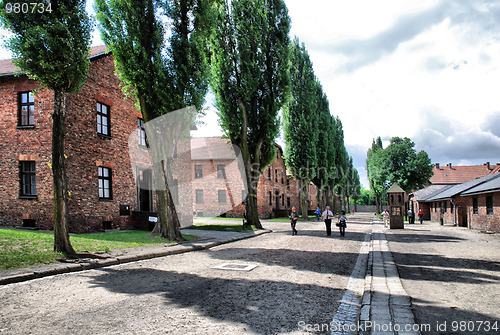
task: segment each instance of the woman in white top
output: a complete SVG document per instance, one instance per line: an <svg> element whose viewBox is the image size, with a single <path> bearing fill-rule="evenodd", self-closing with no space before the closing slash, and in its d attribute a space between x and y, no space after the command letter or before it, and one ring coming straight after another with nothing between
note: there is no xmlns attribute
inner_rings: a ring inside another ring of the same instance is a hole
<svg viewBox="0 0 500 335"><path fill-rule="evenodd" d="M345 211L341 211L341 213L338 218L339 222L338 220L337 226L339 227L340 232L340 236L345 236L345 231L347 218L345 214Z"/></svg>

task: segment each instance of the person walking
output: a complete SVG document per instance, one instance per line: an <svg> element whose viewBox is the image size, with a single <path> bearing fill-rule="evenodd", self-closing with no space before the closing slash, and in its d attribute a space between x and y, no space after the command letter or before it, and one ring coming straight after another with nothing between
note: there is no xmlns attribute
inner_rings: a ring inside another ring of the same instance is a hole
<svg viewBox="0 0 500 335"><path fill-rule="evenodd" d="M409 224L413 224L414 222L414 218L413 213L411 209L409 209L407 213L408 215L408 220Z"/></svg>
<svg viewBox="0 0 500 335"><path fill-rule="evenodd" d="M322 215L322 217L325 223L326 228L326 232L327 236L331 236L331 221L333 217L333 213L330 211L330 207L328 206L326 206L326 208Z"/></svg>
<svg viewBox="0 0 500 335"><path fill-rule="evenodd" d="M424 215L421 209L419 209L418 215L420 223L421 224L423 224L423 217Z"/></svg>
<svg viewBox="0 0 500 335"><path fill-rule="evenodd" d="M299 216L298 212L297 212L295 207L292 207L292 210L289 217L291 220L292 236L297 235L296 224L299 217Z"/></svg>
<svg viewBox="0 0 500 335"><path fill-rule="evenodd" d="M384 228L388 228L389 225L388 224L389 213L386 208L382 213L384 224Z"/></svg>
<svg viewBox="0 0 500 335"><path fill-rule="evenodd" d="M338 217L338 221L337 226L339 227L340 235L341 237L345 236L346 223L347 219L345 211L341 211L341 213Z"/></svg>
<svg viewBox="0 0 500 335"><path fill-rule="evenodd" d="M317 217L317 221L320 221L321 213L321 211L319 207L317 207L317 209L315 211Z"/></svg>

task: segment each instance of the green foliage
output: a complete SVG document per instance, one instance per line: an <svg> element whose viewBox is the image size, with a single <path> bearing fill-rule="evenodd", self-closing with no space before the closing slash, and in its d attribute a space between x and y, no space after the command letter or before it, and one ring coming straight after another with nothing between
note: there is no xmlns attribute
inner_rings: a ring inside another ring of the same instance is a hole
<svg viewBox="0 0 500 335"><path fill-rule="evenodd" d="M15 64L25 73L40 81L46 87L53 90L59 90L66 93L73 93L78 91L85 82L87 76L89 64L89 50L91 39L92 23L85 10L85 0L64 0L51 2L51 12L40 13L36 10L32 11L30 5L34 1L26 0L20 0L15 3L26 4L30 10L10 13L6 12L6 4L12 1L1 1L0 6L0 16L3 26L15 34L7 43L8 48L12 50Z"/></svg>
<svg viewBox="0 0 500 335"><path fill-rule="evenodd" d="M205 54L204 41L206 37L203 30L208 30L205 17L209 7L207 1L189 0L172 0L168 1L140 0L132 2L120 0L95 0L95 6L102 39L113 53L120 78L125 84L125 91L132 94L139 102L140 108L146 121L169 112L193 105L200 111L208 86L208 66ZM170 38L164 41L168 31ZM166 18L160 14L165 12Z"/></svg>
<svg viewBox="0 0 500 335"><path fill-rule="evenodd" d="M291 43L291 65L290 69L291 83L291 96L284 110L283 118L284 122L284 135L286 143L286 150L285 161L293 177L305 181L309 181L316 177L316 173L318 164L316 146L318 139L317 127L319 114L319 101L323 96L321 86L317 81L315 77L313 67L304 45L301 46L297 38ZM308 141L303 140L308 137Z"/></svg>
<svg viewBox="0 0 500 335"><path fill-rule="evenodd" d="M275 157L274 141L279 132L278 112L288 97L289 75L288 52L290 21L285 3L281 0L234 0L229 3L220 0L215 4L217 24L214 28L210 44L212 72L212 80L211 85L215 95L216 106L219 112L220 123L227 137L242 149L243 155L248 154L248 158L261 172Z"/></svg>
<svg viewBox="0 0 500 335"><path fill-rule="evenodd" d="M380 138L373 142L372 147L367 154L367 168L370 187L376 196L380 198L393 183L397 183L407 192L425 187L432 175L432 167L430 159L425 151L416 152L414 148L415 144L408 138L393 137L388 147L383 150Z"/></svg>

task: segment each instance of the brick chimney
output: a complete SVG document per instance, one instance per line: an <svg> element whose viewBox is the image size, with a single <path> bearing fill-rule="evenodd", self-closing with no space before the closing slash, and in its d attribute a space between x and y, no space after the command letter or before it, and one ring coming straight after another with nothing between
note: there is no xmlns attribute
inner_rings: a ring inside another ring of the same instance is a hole
<svg viewBox="0 0 500 335"><path fill-rule="evenodd" d="M491 170L490 166L490 162L487 162L483 165L485 165L487 170Z"/></svg>
<svg viewBox="0 0 500 335"><path fill-rule="evenodd" d="M439 163L435 163L435 169L438 170L440 169L440 164Z"/></svg>
<svg viewBox="0 0 500 335"><path fill-rule="evenodd" d="M451 162L447 164L447 168L448 166L451 171L452 169L452 163Z"/></svg>

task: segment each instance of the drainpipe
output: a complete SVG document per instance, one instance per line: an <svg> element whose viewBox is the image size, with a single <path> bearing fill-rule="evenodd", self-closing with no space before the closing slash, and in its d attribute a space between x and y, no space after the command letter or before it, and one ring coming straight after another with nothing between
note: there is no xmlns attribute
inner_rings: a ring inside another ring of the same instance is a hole
<svg viewBox="0 0 500 335"><path fill-rule="evenodd" d="M457 226L457 216L456 205L453 198L450 198L450 201L453 206L454 222L454 226Z"/></svg>

